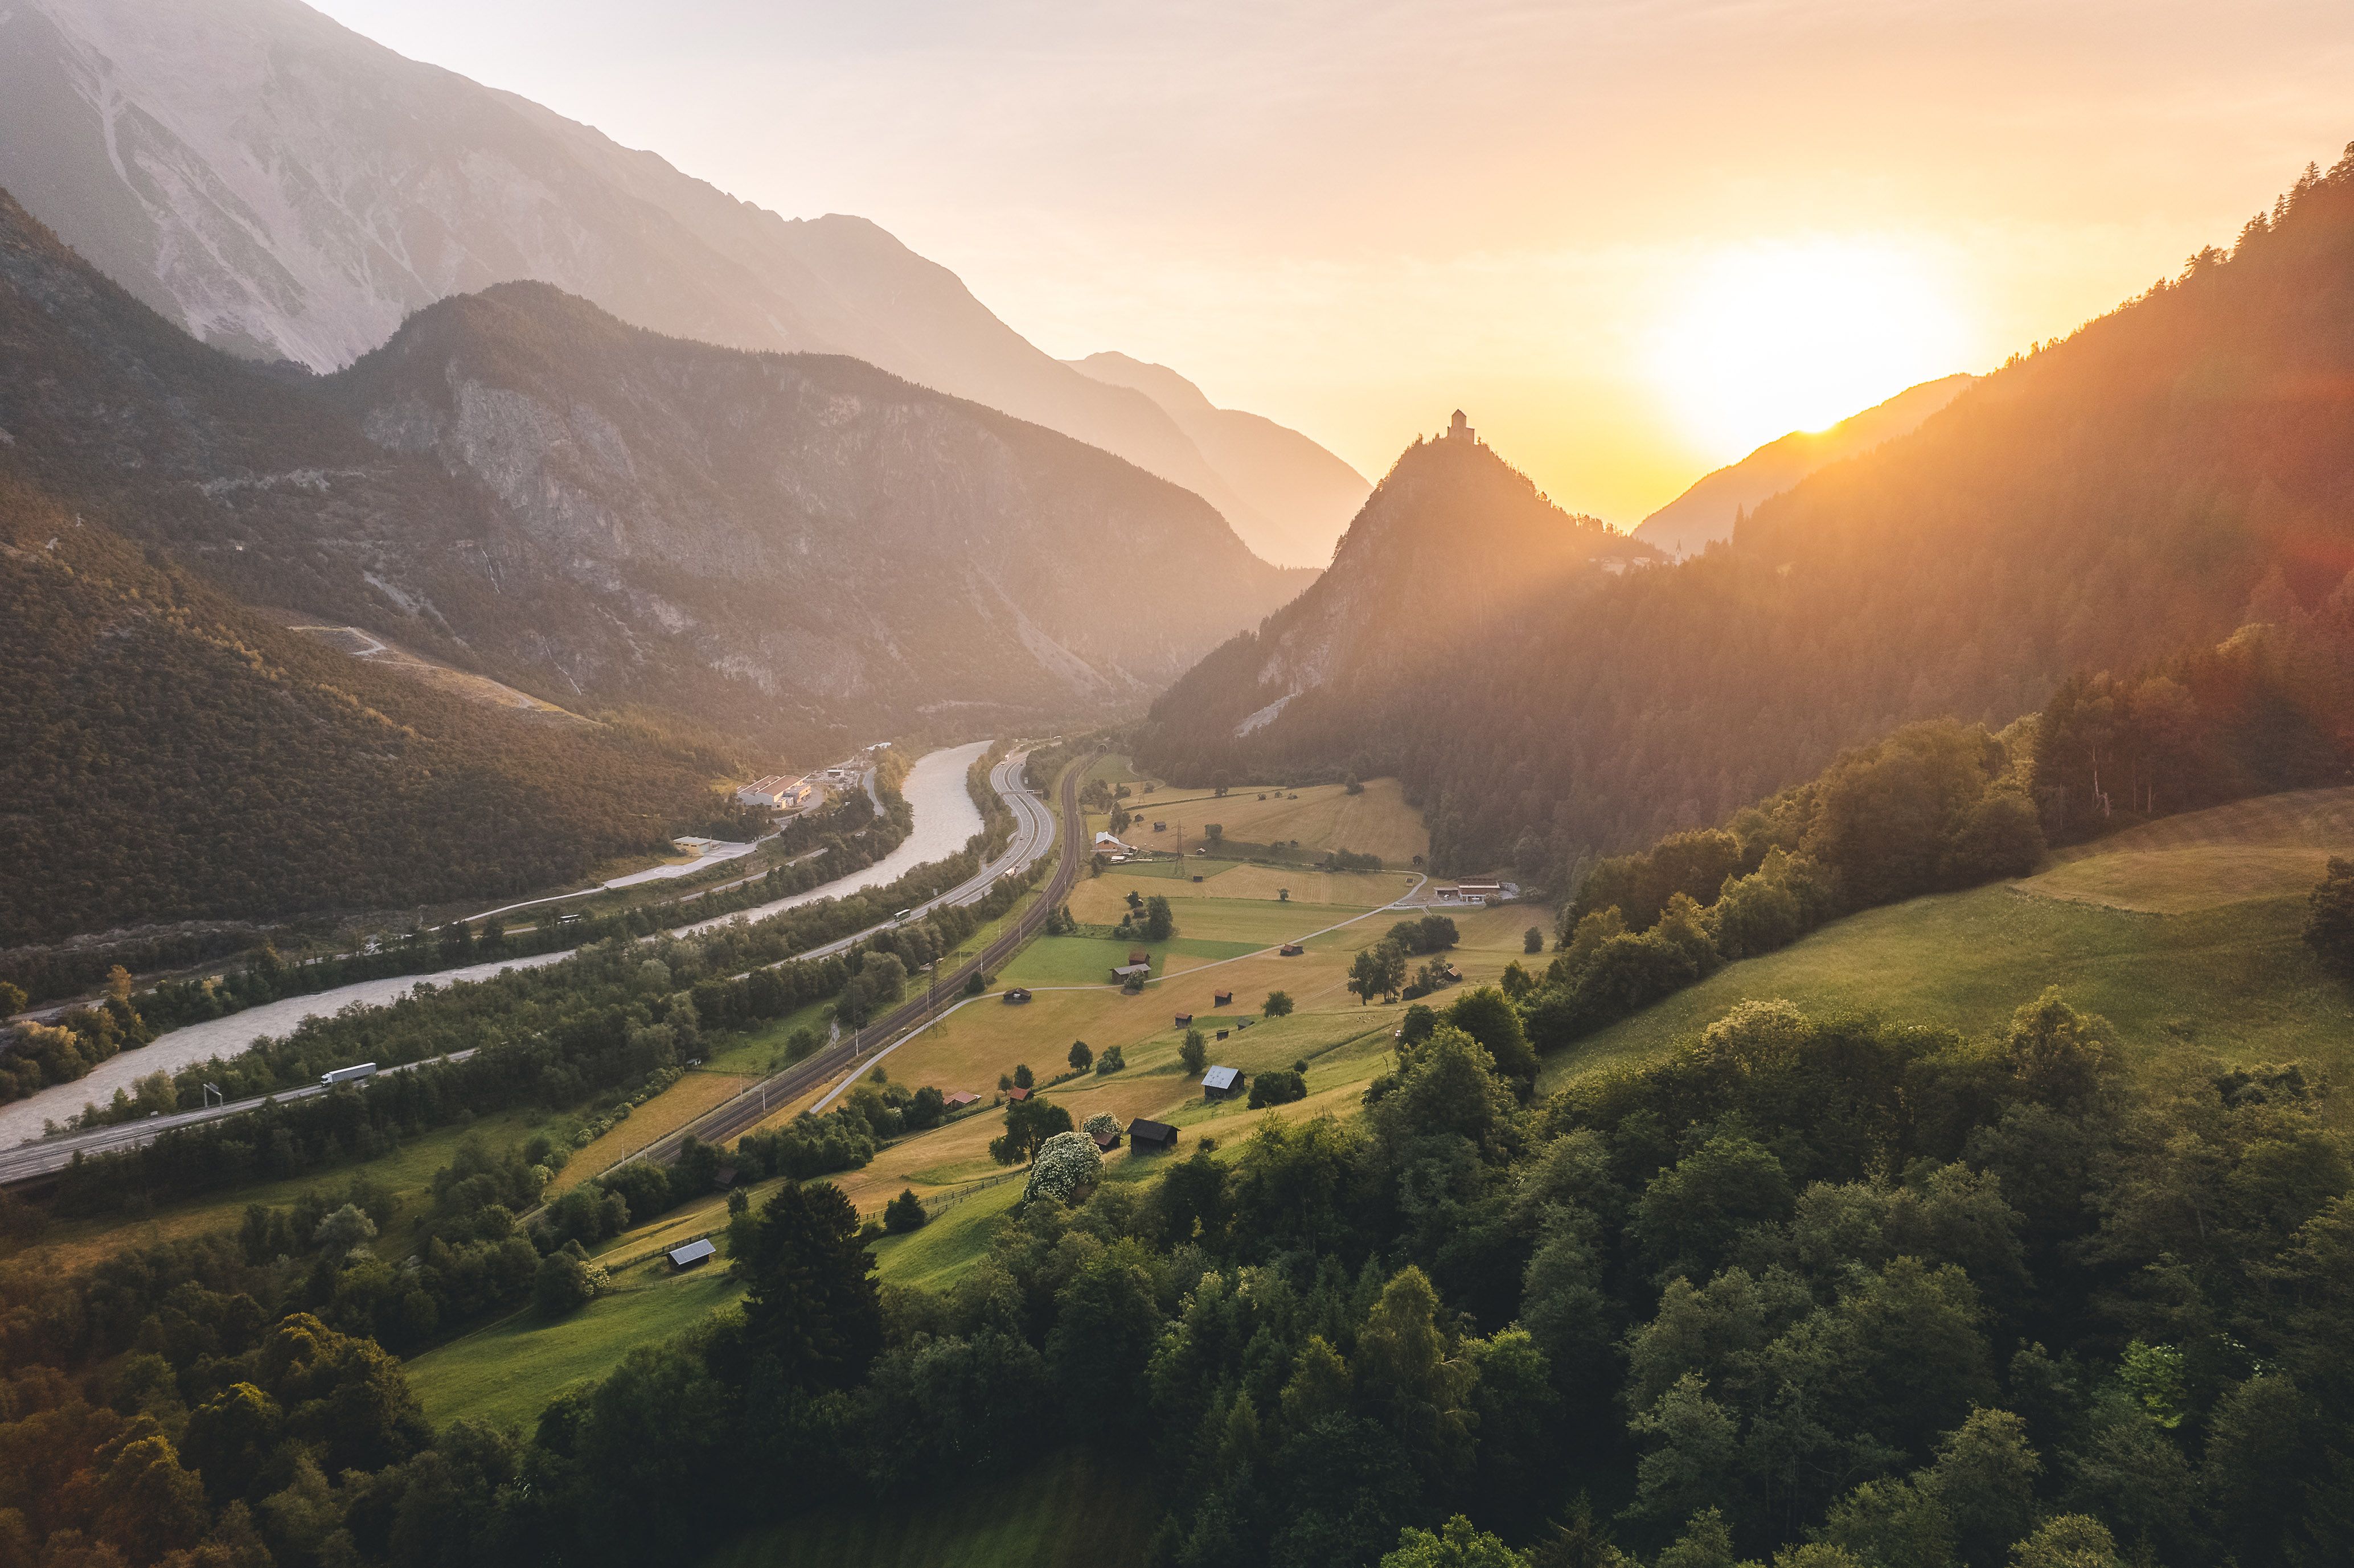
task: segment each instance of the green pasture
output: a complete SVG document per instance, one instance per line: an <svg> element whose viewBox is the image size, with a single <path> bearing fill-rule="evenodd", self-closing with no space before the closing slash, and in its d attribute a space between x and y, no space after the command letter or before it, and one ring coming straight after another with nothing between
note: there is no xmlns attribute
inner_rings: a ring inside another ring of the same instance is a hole
<svg viewBox="0 0 2354 1568"><path fill-rule="evenodd" d="M1590 1069L1653 1058L1744 1000L1783 998L1811 1010L1849 1009L1987 1034L2049 985L2057 985L2071 1005L2106 1016L2138 1052L2187 1044L2230 1064L2303 1058L2338 1070L2353 1064L2354 993L2321 968L2301 940L2303 899L2274 896L2168 916L2048 897L1997 885L1872 910L1837 923L1779 952L1736 964L1547 1061L1543 1083L1547 1088Z"/></svg>
<svg viewBox="0 0 2354 1568"><path fill-rule="evenodd" d="M659 1342L692 1328L743 1294L720 1260L673 1277L659 1259L632 1266L616 1279L614 1289L565 1318L549 1321L526 1309L416 1357L405 1365L408 1382L436 1428L455 1418L528 1428L552 1397L570 1383L606 1377L634 1345Z"/></svg>

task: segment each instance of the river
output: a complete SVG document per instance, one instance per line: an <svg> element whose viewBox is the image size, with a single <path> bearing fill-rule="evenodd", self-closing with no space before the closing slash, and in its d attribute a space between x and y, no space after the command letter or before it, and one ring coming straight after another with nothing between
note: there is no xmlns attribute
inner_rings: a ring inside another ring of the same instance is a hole
<svg viewBox="0 0 2354 1568"><path fill-rule="evenodd" d="M122 1052L75 1082L57 1085L0 1108L0 1148L42 1137L47 1121L66 1119L90 1103L107 1103L118 1086L129 1091L140 1078L242 1051L260 1035L282 1036L307 1017L330 1015L352 1004L382 1006L406 996L420 980L440 984L488 978L507 969L542 967L569 955L560 952L460 967L430 973L366 980L266 1004L166 1033L145 1047ZM873 866L795 895L679 928L687 935L739 918L756 921L810 902L889 884L917 866L957 853L983 823L966 785L966 773L989 743L978 742L928 754L914 764L901 789L913 812L914 829L900 845Z"/></svg>

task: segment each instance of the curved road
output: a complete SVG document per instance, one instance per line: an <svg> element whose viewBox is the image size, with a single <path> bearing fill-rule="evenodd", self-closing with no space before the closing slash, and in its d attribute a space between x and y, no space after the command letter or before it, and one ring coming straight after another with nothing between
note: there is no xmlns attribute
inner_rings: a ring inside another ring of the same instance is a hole
<svg viewBox="0 0 2354 1568"><path fill-rule="evenodd" d="M313 1085L196 1110L161 1115L0 1151L0 1186L49 1175L67 1167L77 1158L120 1151L141 1146L166 1130L249 1112L274 1100L282 1103L312 1097L328 1092L329 1086ZM476 1054L476 1047L446 1055L385 1068L383 1074L404 1072L441 1062L461 1062Z"/></svg>
<svg viewBox="0 0 2354 1568"><path fill-rule="evenodd" d="M315 1085L279 1094L34 1141L0 1152L0 1185L35 1179L61 1170L78 1156L117 1151L141 1145L164 1131L255 1109L270 1097L282 1101L308 1097L323 1091ZM1055 817L1023 780L1022 770L1027 753L1014 753L992 768L990 782L1015 815L1015 830L1006 850L972 877L914 909L917 916L945 905L966 905L978 901L1000 876L1025 868L1045 853L1055 836ZM760 909L742 912L681 929L685 935L732 920L758 918L785 906L844 893L843 884L856 879L864 885L874 885L873 876L908 848L905 844L885 861L841 881ZM437 976L406 977L396 982L404 991L420 979L440 980L494 973L503 969L555 962L569 954L557 953L518 961L490 964ZM897 922L887 921L779 962L790 962L839 953ZM978 825L978 814L963 784L970 756L970 748L959 747L954 754L959 795ZM152 1071L157 1058L143 1054L138 1065ZM960 969L952 983L961 987L967 969ZM319 997L289 1000L316 1004ZM452 1054L450 1060L460 1060L472 1052ZM885 880L893 880L909 867L902 867ZM88 1086L88 1079L77 1081L77 1087ZM868 1032L848 1037L854 1042ZM960 848L969 832L957 841ZM768 1086L755 1085L755 1092Z"/></svg>
<svg viewBox="0 0 2354 1568"><path fill-rule="evenodd" d="M1044 926L1047 914L1066 900L1079 873L1079 832L1063 833L1059 858L1042 895L979 956L933 981L927 991L879 1019L814 1054L771 1075L631 1157L673 1164L686 1137L715 1146L741 1137L779 1107L861 1062L869 1051L918 1027L961 1001L962 987L974 976L994 973ZM1014 842L998 863L936 902L975 902L1002 871L1035 859L1057 834L1055 818L1022 779L1023 754L1015 754L992 771L992 782L1017 815ZM1060 793L1064 821L1077 823L1076 780L1085 768L1083 758L1066 768Z"/></svg>

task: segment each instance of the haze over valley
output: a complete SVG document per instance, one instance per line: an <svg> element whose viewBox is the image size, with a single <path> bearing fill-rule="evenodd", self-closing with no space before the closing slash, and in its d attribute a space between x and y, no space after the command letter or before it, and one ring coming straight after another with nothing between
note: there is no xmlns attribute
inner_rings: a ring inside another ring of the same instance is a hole
<svg viewBox="0 0 2354 1568"><path fill-rule="evenodd" d="M15 0L0 29L0 1568L2313 1568L2354 1559L2354 1139L2342 1102L2354 1014L2354 145L2338 157L2348 19L2295 0L2266 13L1688 5L836 8L620 0Z"/></svg>

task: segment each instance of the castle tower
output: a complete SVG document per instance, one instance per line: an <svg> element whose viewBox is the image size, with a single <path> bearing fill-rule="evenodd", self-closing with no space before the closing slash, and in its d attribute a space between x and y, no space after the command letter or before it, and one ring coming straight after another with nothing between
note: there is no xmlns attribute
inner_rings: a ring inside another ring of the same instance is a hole
<svg viewBox="0 0 2354 1568"><path fill-rule="evenodd" d="M1447 439L1469 441L1474 439L1474 432L1468 424L1465 413L1459 408L1454 411L1447 435Z"/></svg>

